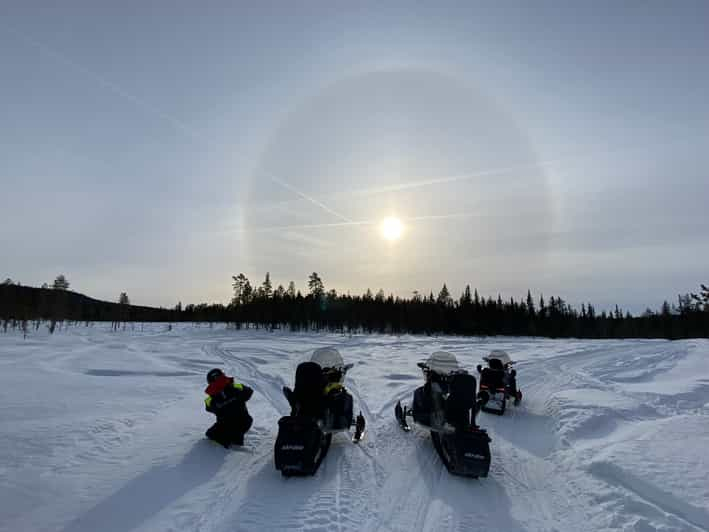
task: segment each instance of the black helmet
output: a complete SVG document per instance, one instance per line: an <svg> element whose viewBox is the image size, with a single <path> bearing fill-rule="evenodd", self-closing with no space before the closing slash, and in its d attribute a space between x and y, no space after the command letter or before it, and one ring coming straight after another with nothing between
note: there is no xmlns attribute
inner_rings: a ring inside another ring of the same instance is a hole
<svg viewBox="0 0 709 532"><path fill-rule="evenodd" d="M208 384L210 384L219 378L219 377L224 375L223 371L222 370L218 368L214 368L207 373L207 380Z"/></svg>

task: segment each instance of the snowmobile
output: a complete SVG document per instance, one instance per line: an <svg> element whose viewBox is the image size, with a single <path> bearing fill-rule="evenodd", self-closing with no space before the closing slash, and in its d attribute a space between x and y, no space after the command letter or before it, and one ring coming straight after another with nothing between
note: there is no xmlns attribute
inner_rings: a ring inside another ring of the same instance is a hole
<svg viewBox="0 0 709 532"><path fill-rule="evenodd" d="M332 348L322 348L314 351L310 361L299 364L296 370L294 389L284 387L283 391L291 407L291 415L282 417L278 422L279 428L274 450L275 466L285 476L314 475L328 451L334 433L349 431L354 424L356 430L351 440L357 444L364 434L365 420L361 413L355 418L353 414L353 398L344 387L343 382L347 371L352 368L352 364L345 365L339 352Z"/></svg>
<svg viewBox="0 0 709 532"><path fill-rule="evenodd" d="M413 402L410 408L398 402L395 408L395 415L402 429L407 431L411 430L406 419L410 415L415 423L430 431L434 446L449 473L476 478L487 477L490 467L491 457L489 444L491 440L486 431L476 425L475 419L477 412L486 399L485 394L481 394L476 401L476 378L465 370L460 368L454 355L440 351L432 354L427 361L418 364L423 373L425 384L414 391Z"/></svg>
<svg viewBox="0 0 709 532"><path fill-rule="evenodd" d="M500 415L504 414L508 400L513 399L514 405L518 405L523 397L516 384L516 370L511 367L514 363L506 352L502 350L493 350L489 355L482 358L489 366L485 368L478 364L477 369L480 374L480 382L479 393L485 393L488 399L482 407L483 411Z"/></svg>

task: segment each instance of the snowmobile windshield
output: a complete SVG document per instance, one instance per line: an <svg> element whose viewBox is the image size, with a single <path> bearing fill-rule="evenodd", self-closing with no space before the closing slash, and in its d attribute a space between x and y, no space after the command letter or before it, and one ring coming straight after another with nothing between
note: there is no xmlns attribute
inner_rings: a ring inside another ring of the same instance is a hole
<svg viewBox="0 0 709 532"><path fill-rule="evenodd" d="M336 349L328 347L326 348L319 348L314 351L311 357L311 361L319 365L322 369L333 368L339 369L344 367L344 362L342 357Z"/></svg>
<svg viewBox="0 0 709 532"><path fill-rule="evenodd" d="M453 354L442 351L437 351L432 354L425 363L425 366L429 371L434 372L440 375L447 375L460 369L457 359Z"/></svg>

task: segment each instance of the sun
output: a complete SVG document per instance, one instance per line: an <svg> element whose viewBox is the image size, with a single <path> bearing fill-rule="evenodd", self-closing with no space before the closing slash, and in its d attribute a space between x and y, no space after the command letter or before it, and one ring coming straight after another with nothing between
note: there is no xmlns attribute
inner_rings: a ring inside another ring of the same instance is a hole
<svg viewBox="0 0 709 532"><path fill-rule="evenodd" d="M380 229L383 238L389 241L395 241L400 239L403 233L404 228L401 220L395 217L387 217L381 222Z"/></svg>

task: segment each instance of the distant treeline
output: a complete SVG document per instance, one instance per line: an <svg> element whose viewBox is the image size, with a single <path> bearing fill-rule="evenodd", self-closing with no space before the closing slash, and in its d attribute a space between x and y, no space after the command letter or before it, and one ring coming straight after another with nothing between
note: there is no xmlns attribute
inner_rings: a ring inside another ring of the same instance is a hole
<svg viewBox="0 0 709 532"><path fill-rule="evenodd" d="M618 309L598 311L592 304L582 304L580 309L572 307L559 297L534 298L530 292L523 299L483 298L468 286L457 300L453 298L445 284L437 295L422 296L415 291L411 298L386 296L382 290L374 294L369 290L363 295L338 294L333 290L327 291L317 272L308 278L308 291L304 296L291 281L287 289L282 286L273 289L269 273L260 286L254 288L244 274L233 277L234 297L229 305L216 304L178 305L171 309L130 306L126 293L120 294L119 303L100 301L67 290L68 284L53 288L33 288L6 283L0 286L0 318L4 328L38 326L42 320L53 329L56 322L69 321L79 322L110 321L117 328L120 322L230 322L237 328L288 329L294 331L325 331L347 333L500 335L593 338L669 338L709 337L709 288L702 284L699 294L680 295L675 306L665 302L658 311L647 310L639 317Z"/></svg>
<svg viewBox="0 0 709 532"><path fill-rule="evenodd" d="M5 283L0 285L0 324L4 330L11 326L39 327L40 322L47 322L52 329L56 323L66 321L83 322L104 321L117 323L130 322L177 321L180 313L172 310L101 301L65 289L53 288L37 288Z"/></svg>

